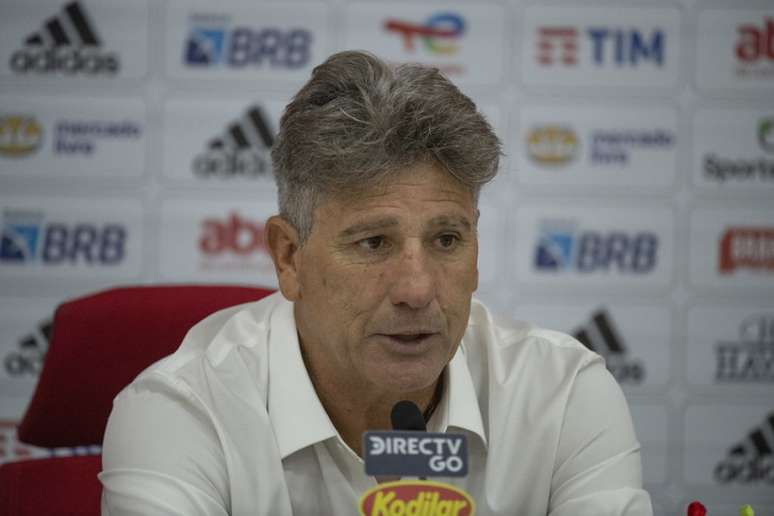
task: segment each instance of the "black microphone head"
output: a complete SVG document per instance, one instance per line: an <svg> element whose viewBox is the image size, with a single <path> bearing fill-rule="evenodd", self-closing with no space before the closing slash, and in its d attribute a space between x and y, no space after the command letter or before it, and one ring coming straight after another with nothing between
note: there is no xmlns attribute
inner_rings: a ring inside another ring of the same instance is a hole
<svg viewBox="0 0 774 516"><path fill-rule="evenodd" d="M420 431L426 431L426 423L422 414L418 406L410 400L403 400L396 403L393 407L391 413L391 421L393 430Z"/></svg>

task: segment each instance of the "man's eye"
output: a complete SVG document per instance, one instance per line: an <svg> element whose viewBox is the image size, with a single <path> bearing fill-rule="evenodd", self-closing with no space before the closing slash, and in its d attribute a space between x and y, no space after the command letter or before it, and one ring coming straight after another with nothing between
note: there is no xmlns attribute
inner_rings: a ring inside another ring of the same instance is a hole
<svg viewBox="0 0 774 516"><path fill-rule="evenodd" d="M449 249L453 247L457 243L459 239L458 239L457 235L451 234L444 234L439 237L438 240L440 246L445 249Z"/></svg>
<svg viewBox="0 0 774 516"><path fill-rule="evenodd" d="M374 236L358 241L357 243L361 248L372 251L376 251L382 249L386 244L384 236Z"/></svg>

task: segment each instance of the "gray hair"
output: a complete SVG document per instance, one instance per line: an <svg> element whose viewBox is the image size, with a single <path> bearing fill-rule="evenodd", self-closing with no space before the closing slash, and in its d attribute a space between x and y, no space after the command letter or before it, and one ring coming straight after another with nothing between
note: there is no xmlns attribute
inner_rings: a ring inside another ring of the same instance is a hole
<svg viewBox="0 0 774 516"><path fill-rule="evenodd" d="M311 78L294 97L281 118L278 136L271 152L274 172L278 187L280 215L296 228L303 244L312 231L314 209L323 197L352 195L388 179L392 175L417 163L436 162L470 189L476 201L481 186L496 176L501 150L501 143L484 117L477 111L474 103L436 69L416 64L391 66L371 54L357 51L345 51L333 55L313 70Z"/></svg>

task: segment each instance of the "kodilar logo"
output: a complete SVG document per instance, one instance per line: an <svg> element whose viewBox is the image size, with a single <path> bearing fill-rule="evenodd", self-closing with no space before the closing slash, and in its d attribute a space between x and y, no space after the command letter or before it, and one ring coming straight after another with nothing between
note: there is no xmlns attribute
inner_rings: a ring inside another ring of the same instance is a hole
<svg viewBox="0 0 774 516"><path fill-rule="evenodd" d="M572 161L578 153L579 141L574 129L565 126L550 124L533 128L527 135L527 149L529 157L535 162L541 165L552 166L564 165Z"/></svg>
<svg viewBox="0 0 774 516"><path fill-rule="evenodd" d="M121 67L117 53L102 50L102 41L85 8L78 1L67 3L60 14L46 20L41 30L30 35L24 40L24 47L13 53L10 60L10 67L15 73L58 74L62 75L115 76Z"/></svg>
<svg viewBox="0 0 774 516"><path fill-rule="evenodd" d="M456 53L458 49L457 41L463 36L466 30L465 19L460 14L449 12L442 12L433 15L423 24L418 24L401 20L391 19L385 21L384 26L385 31L399 34L403 40L404 51L411 53L415 52L415 37L419 38L428 54L437 54L448 55Z"/></svg>
<svg viewBox="0 0 774 516"><path fill-rule="evenodd" d="M714 479L721 484L735 483L745 485L751 485L762 484L774 486L774 412L771 412L759 427L752 430L745 439L731 448L726 458L717 464L714 471Z"/></svg>
<svg viewBox="0 0 774 516"><path fill-rule="evenodd" d="M361 516L473 516L475 512L475 505L473 499L466 493L457 487L443 483L428 481L398 481L382 483L361 495L359 507Z"/></svg>
<svg viewBox="0 0 774 516"><path fill-rule="evenodd" d="M205 179L212 177L229 179L238 177L251 179L270 177L271 164L270 150L274 142L274 134L268 117L260 106L251 106L243 117L229 125L224 135L211 140L207 145L207 149L193 159L192 168L195 176Z"/></svg>
<svg viewBox="0 0 774 516"><path fill-rule="evenodd" d="M26 115L6 115L0 117L0 156L10 157L14 158L27 156L37 151L41 146L43 139L43 129L41 125L34 117Z"/></svg>
<svg viewBox="0 0 774 516"><path fill-rule="evenodd" d="M731 275L739 269L769 273L774 271L774 227L730 227L722 235L719 242L719 272L724 275Z"/></svg>
<svg viewBox="0 0 774 516"><path fill-rule="evenodd" d="M617 272L631 274L648 274L656 267L659 240L656 234L648 231L636 232L579 230L576 223L570 220L547 220L541 222L535 249L534 266L540 272L560 272L574 270L581 273L602 272L600 273Z"/></svg>
<svg viewBox="0 0 774 516"><path fill-rule="evenodd" d="M598 353L604 357L608 369L619 383L639 384L643 382L646 373L645 368L641 360L629 358L625 343L607 311L603 308L594 312L589 323L573 332L573 336L588 348Z"/></svg>
<svg viewBox="0 0 774 516"><path fill-rule="evenodd" d="M774 313L751 316L743 320L739 327L739 337L737 341L720 341L715 345L716 357L716 380L723 383L738 382L774 382Z"/></svg>
<svg viewBox="0 0 774 516"><path fill-rule="evenodd" d="M219 66L234 68L243 68L249 66L293 69L307 65L311 57L312 33L302 28L285 29L273 26L258 28L243 26L231 27L231 16L212 14L194 14L189 17L189 34L184 46L183 64L199 68L213 68Z"/></svg>

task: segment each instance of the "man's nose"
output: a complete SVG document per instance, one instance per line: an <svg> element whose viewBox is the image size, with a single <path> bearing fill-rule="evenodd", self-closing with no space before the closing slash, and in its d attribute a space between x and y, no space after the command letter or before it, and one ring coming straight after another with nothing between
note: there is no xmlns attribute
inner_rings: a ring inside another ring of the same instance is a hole
<svg viewBox="0 0 774 516"><path fill-rule="evenodd" d="M390 291L391 302L395 305L405 305L414 309L426 307L436 297L436 277L432 259L422 244L418 242L410 242L405 245L396 264L393 277L394 282Z"/></svg>

